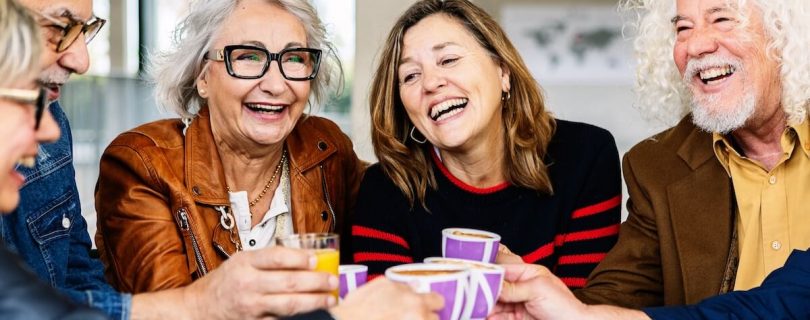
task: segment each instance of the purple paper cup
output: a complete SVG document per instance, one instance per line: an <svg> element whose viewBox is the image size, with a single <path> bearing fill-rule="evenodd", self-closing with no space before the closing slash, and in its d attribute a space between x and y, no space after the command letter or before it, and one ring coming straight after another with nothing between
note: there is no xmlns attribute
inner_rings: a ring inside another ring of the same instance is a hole
<svg viewBox="0 0 810 320"><path fill-rule="evenodd" d="M455 320L464 319L462 315L466 298L469 275L469 271L467 267L458 265L423 263L414 263L401 265L389 268L385 271L385 276L392 281L410 284L419 293L435 292L443 296L445 304L438 314L440 320Z"/></svg>
<svg viewBox="0 0 810 320"><path fill-rule="evenodd" d="M339 296L341 300L348 294L366 283L367 277L368 267L364 265L352 264L348 265L340 265L339 268L340 281L339 288Z"/></svg>
<svg viewBox="0 0 810 320"><path fill-rule="evenodd" d="M467 260L451 258L433 257L423 260L427 263L455 265L465 266L469 268L469 284L462 314L462 319L485 319L493 309L501 291L505 271L503 267L493 264Z"/></svg>
<svg viewBox="0 0 810 320"><path fill-rule="evenodd" d="M498 248L501 238L498 234L480 230L461 228L447 228L442 231L442 256L448 258L454 258L477 261L488 263L494 263L498 252Z"/></svg>

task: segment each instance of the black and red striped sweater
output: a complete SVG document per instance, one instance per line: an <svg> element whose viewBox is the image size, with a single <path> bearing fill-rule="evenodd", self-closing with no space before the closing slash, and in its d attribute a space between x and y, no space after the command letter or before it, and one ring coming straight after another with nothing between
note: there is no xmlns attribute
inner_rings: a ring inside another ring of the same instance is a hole
<svg viewBox="0 0 810 320"><path fill-rule="evenodd" d="M618 154L613 137L606 130L586 124L558 120L556 132L549 145L546 160L554 191L553 195L540 194L531 190L506 184L486 189L472 187L453 177L442 164L430 147L425 147L432 157L438 186L437 190L428 190L425 201L430 213L417 203L412 209L400 191L384 174L378 163L369 168L360 187L352 230L352 248L354 262L369 266L369 276L379 276L388 267L403 263L420 262L426 257L441 256L441 230L450 227L461 227L487 230L501 235L503 243L529 263L541 264L549 268L571 288L582 288L589 274L616 242L619 229L621 200L621 181Z"/></svg>

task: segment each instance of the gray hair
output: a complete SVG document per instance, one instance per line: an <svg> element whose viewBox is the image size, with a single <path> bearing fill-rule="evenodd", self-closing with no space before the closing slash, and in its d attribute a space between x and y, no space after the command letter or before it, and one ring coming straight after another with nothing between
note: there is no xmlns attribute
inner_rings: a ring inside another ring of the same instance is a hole
<svg viewBox="0 0 810 320"><path fill-rule="evenodd" d="M155 94L158 105L185 118L192 118L206 102L196 90L196 81L204 69L204 56L211 48L216 33L226 19L238 5L240 1L230 0L201 0L190 3L190 12L178 25L174 33L173 50L153 54L147 71L155 86ZM304 27L307 37L307 46L324 50L317 77L312 81L310 101L319 104L324 103L330 92L334 89L341 90L343 83L342 68L333 45L328 38L328 34L315 9L308 0L267 0L268 3L279 6L298 18Z"/></svg>
<svg viewBox="0 0 810 320"><path fill-rule="evenodd" d="M646 118L671 124L689 113L689 96L672 58L672 50L675 40L675 31L670 20L675 14L675 0L622 0L620 8L631 13L635 20L630 25L638 34L634 42L634 46L638 62L636 86L636 106ZM790 122L795 123L804 120L810 107L810 60L806 56L810 48L810 0L728 0L729 4L736 4L736 8L743 8L748 2L762 10L765 33L769 36L768 55L779 63L782 86L782 106ZM744 28L747 22L746 16L743 19L740 28Z"/></svg>
<svg viewBox="0 0 810 320"><path fill-rule="evenodd" d="M0 4L0 76L0 87L7 87L22 79L33 79L40 71L39 64L42 50L41 33L38 25L28 11L15 0L2 0Z"/></svg>

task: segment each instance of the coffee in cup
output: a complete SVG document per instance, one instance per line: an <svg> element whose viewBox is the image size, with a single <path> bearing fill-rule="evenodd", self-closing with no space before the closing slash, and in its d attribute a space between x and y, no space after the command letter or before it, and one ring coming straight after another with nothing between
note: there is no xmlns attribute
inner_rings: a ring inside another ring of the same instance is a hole
<svg viewBox="0 0 810 320"><path fill-rule="evenodd" d="M467 266L469 269L469 284L465 301L465 306L462 312L462 319L485 319L493 309L501 291L505 271L503 267L493 264L479 262L475 261L450 258L434 257L425 259L425 263L429 263L460 266Z"/></svg>
<svg viewBox="0 0 810 320"><path fill-rule="evenodd" d="M465 319L462 316L467 290L469 275L469 271L467 267L458 265L438 264L428 263L415 263L401 265L389 268L385 271L385 276L392 281L411 284L418 293L436 292L444 297L445 305L439 312L439 316L440 320L456 320Z"/></svg>
<svg viewBox="0 0 810 320"><path fill-rule="evenodd" d="M498 234L481 230L462 228L447 228L442 231L442 253L443 257L464 259L489 263L494 263L498 252L498 248L501 238Z"/></svg>

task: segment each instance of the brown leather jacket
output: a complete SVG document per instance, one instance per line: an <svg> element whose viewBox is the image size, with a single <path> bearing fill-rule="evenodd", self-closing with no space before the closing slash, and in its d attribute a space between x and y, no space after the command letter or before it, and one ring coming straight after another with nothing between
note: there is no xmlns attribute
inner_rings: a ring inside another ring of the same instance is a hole
<svg viewBox="0 0 810 320"><path fill-rule="evenodd" d="M120 291L137 293L184 286L215 268L236 251L235 243L240 241L235 226L232 234L221 225L219 208L228 207L230 203L221 162L212 136L208 109L204 107L183 134L184 124L176 118L149 123L119 135L105 150L100 163L100 174L95 193L98 229L95 237L108 281ZM313 116L301 118L285 142L289 155L291 207L295 232L338 232L347 236L348 218L366 166L357 157L347 136L331 121ZM345 240L341 252L349 252Z"/></svg>

